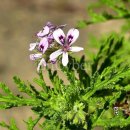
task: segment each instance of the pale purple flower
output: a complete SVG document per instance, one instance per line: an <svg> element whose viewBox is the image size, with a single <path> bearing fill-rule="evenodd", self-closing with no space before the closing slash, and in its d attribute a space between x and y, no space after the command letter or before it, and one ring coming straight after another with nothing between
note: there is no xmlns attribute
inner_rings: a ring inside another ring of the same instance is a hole
<svg viewBox="0 0 130 130"><path fill-rule="evenodd" d="M48 26L49 27L51 32L52 32L57 29L60 28L62 28L66 26L66 24L57 26L51 23L52 22L47 22L46 26Z"/></svg>
<svg viewBox="0 0 130 130"><path fill-rule="evenodd" d="M50 22L47 22L46 26L44 26L42 30L37 33L37 35L40 39L41 38L49 34L49 33L54 31L54 30L58 27L54 25Z"/></svg>
<svg viewBox="0 0 130 130"><path fill-rule="evenodd" d="M52 61L58 57L58 56L62 54L62 62L63 66L66 66L68 63L69 62L68 57L68 53L69 51L74 52L78 52L84 49L81 47L71 47L71 46L77 39L79 35L79 31L78 30L73 28L68 31L67 35L66 37L62 29L58 28L60 29L58 29L53 32L53 36L56 41L62 46L62 49L60 49L54 52L50 55L50 61Z"/></svg>
<svg viewBox="0 0 130 130"><path fill-rule="evenodd" d="M41 38L40 42L32 43L30 43L30 46L29 51L33 51L36 47L37 48L39 52L46 53L44 52L48 49L49 45L49 42L47 38L48 37L45 37Z"/></svg>
<svg viewBox="0 0 130 130"><path fill-rule="evenodd" d="M44 54L45 52L48 48L50 43L51 44L54 40L54 38L52 36L52 29L56 27L50 22L47 22L46 26L42 28L44 29L42 30L41 31L37 33L37 35L40 40L38 47L39 51L43 52Z"/></svg>
<svg viewBox="0 0 130 130"><path fill-rule="evenodd" d="M51 23L52 22L47 22L46 26L44 26L42 30L37 33L37 36L40 38L44 37L51 33L54 33L52 32L59 28L62 28L66 26L66 23L65 25L61 25L57 26Z"/></svg>

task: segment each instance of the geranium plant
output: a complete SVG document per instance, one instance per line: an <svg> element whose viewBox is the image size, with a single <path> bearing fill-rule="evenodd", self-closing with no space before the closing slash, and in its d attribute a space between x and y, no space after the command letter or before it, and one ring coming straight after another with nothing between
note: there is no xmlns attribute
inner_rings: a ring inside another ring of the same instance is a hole
<svg viewBox="0 0 130 130"><path fill-rule="evenodd" d="M31 109L37 116L36 120L31 117L25 122L27 125L27 130L33 130L37 124L41 130L91 130L99 126L103 129L108 130L130 130L130 106L129 102L130 92L130 40L124 36L129 30L130 11L127 7L129 0L100 0L95 4L91 5L88 9L89 14L91 15L90 20L83 20L78 23L76 28L71 28L65 37L63 30L67 25L61 25L57 26L49 22L43 27L43 29L36 34L37 40L35 43L31 43L29 49L30 53L30 59L37 63L37 71L40 78L34 78L34 82L42 88L39 91L35 86L30 83L26 83L16 76L13 78L20 92L28 95L29 96L16 95L4 84L0 82L0 88L4 91L0 95L0 109L9 109L14 107L27 106L31 106ZM98 39L90 38L89 40L90 44L94 44L98 45L95 53L87 48L87 52L83 47L72 46L79 36L79 29L87 27L90 24L105 22L113 19L125 19L126 22L119 33L112 33L102 36ZM10 120L10 124L1 121L0 126L4 127L10 130L19 130L14 120ZM67 78L67 84L60 75L59 77L57 68L54 70L51 69L50 64L57 65ZM49 78L52 83L52 86L47 86L44 80L44 71L47 71ZM99 8L105 5L108 9L105 8L103 13L98 14L94 12L93 8ZM72 52L78 52L83 50L84 54L81 58L73 57ZM39 123L40 119L44 119L43 123ZM107 12L109 8L113 13ZM90 55L93 54L93 57Z"/></svg>

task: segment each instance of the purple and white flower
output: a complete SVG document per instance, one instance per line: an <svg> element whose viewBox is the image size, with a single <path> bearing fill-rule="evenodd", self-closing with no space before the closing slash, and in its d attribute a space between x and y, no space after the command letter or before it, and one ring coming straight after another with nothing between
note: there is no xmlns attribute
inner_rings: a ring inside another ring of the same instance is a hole
<svg viewBox="0 0 130 130"><path fill-rule="evenodd" d="M50 22L47 22L46 26L44 26L42 30L37 33L37 35L40 39L41 38L49 34L52 30L56 28L57 27Z"/></svg>
<svg viewBox="0 0 130 130"><path fill-rule="evenodd" d="M33 51L37 46L37 49L38 51L43 53L44 54L46 50L47 50L49 46L49 42L47 38L48 37L44 37L39 41L41 42L31 43L30 42L30 46L29 51Z"/></svg>
<svg viewBox="0 0 130 130"><path fill-rule="evenodd" d="M50 22L47 22L46 26L44 26L42 30L37 33L37 36L40 38L44 37L51 33L53 33L53 31L59 28L64 28L62 27L67 26L65 25L56 26Z"/></svg>
<svg viewBox="0 0 130 130"><path fill-rule="evenodd" d="M63 25L57 26L53 25L51 22L47 22L46 26L44 26L42 30L37 33L37 36L40 41L41 42L31 43L30 46L29 50L32 51L38 46L38 50L41 52L45 53L45 51L49 48L47 47L51 47L49 46L54 42L53 31L54 33L55 29L62 28L67 25Z"/></svg>
<svg viewBox="0 0 130 130"><path fill-rule="evenodd" d="M29 50L34 52L34 54L31 54L30 57L31 60L39 62L38 63L37 69L38 73L41 67L42 66L46 66L49 62L53 64L55 64L57 60L58 56L62 55L62 62L63 66L67 66L67 65L69 61L68 56L68 52L78 52L84 49L81 47L72 47L72 45L77 39L79 35L79 31L78 30L73 28L69 30L66 36L65 35L61 28L65 27L67 25L64 25L56 26L49 22L43 27L43 29L37 33L38 41L35 43L31 43L30 46ZM57 45L54 41L56 41L58 44L58 46ZM60 49L56 50L57 48L59 48ZM54 52L55 49L56 51ZM47 50L47 54L46 52Z"/></svg>
<svg viewBox="0 0 130 130"><path fill-rule="evenodd" d="M62 62L63 66L67 66L68 62L69 62L68 57L68 53L69 51L74 52L78 52L84 49L81 47L71 47L71 46L77 39L79 35L79 31L78 30L73 28L68 31L67 35L66 37L62 29L58 28L60 29L58 29L53 32L53 36L56 41L62 46L62 48L54 52L50 55L50 61L52 61L56 59L58 59L56 58L62 54Z"/></svg>

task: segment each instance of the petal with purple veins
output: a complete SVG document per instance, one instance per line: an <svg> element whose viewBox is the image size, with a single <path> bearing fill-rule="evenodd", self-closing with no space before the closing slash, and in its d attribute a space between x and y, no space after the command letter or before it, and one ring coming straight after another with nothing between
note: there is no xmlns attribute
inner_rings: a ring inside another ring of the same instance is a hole
<svg viewBox="0 0 130 130"><path fill-rule="evenodd" d="M49 44L48 45L48 40L45 36L44 38L42 38L39 44L39 50L43 52L44 54L45 52L48 48Z"/></svg>
<svg viewBox="0 0 130 130"><path fill-rule="evenodd" d="M71 45L76 41L79 36L79 31L76 29L73 28L69 30L67 34L67 39L66 40L69 45Z"/></svg>
<svg viewBox="0 0 130 130"><path fill-rule="evenodd" d="M58 28L60 29L58 29L53 32L53 36L56 41L61 45L63 45L65 42L65 35L62 29Z"/></svg>

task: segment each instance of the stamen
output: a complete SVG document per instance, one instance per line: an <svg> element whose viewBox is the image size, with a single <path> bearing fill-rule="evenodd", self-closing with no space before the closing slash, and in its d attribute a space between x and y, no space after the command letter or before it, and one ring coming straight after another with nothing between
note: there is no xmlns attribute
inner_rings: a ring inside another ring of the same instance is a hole
<svg viewBox="0 0 130 130"><path fill-rule="evenodd" d="M70 46L67 44L63 46L63 51L66 52L70 49Z"/></svg>

